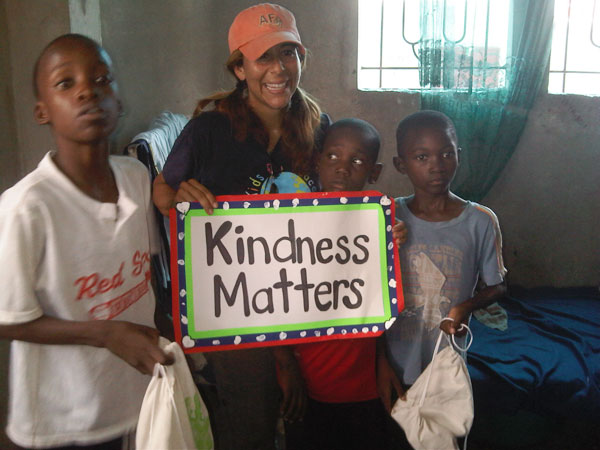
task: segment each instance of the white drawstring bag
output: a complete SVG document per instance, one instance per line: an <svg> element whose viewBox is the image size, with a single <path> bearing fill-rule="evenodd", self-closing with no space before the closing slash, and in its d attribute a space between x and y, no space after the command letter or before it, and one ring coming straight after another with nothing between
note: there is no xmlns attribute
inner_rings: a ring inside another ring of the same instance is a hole
<svg viewBox="0 0 600 450"><path fill-rule="evenodd" d="M161 337L158 343L165 352L173 354L175 361L173 365L167 366L156 364L154 368L154 372L145 394L140 413L136 434L136 449L141 450L171 450L188 449L209 450L213 449L213 440L208 413L205 405L192 378L183 352L177 343L172 343Z"/></svg>
<svg viewBox="0 0 600 450"><path fill-rule="evenodd" d="M463 352L467 351L472 342L472 332L465 324L471 339L464 349L457 346L453 335L451 340L444 332L440 331L431 362L406 393L406 400L398 399L390 413L403 429L410 444L417 450L458 450L456 437L465 436L465 450L466 448L466 438L473 422L474 412L472 389L470 378L464 359L458 354L453 345ZM438 352L443 335L448 341L450 345ZM444 320L453 320L446 317Z"/></svg>

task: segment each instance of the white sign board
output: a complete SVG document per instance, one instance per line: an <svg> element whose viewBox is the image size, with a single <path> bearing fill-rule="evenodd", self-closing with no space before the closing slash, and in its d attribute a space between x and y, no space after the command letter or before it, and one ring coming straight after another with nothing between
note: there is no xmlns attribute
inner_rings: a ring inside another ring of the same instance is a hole
<svg viewBox="0 0 600 450"><path fill-rule="evenodd" d="M397 252L390 235L393 222L393 201L377 192L327 193L218 197L219 208L208 216L199 204L181 203L171 213L173 312L176 335L186 351L210 351L262 345L292 344L301 341L379 335L403 306Z"/></svg>

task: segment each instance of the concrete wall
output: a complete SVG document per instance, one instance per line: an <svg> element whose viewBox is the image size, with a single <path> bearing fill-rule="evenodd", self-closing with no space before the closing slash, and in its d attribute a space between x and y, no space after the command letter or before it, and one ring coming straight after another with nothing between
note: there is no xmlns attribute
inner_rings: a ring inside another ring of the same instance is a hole
<svg viewBox="0 0 600 450"><path fill-rule="evenodd" d="M509 271L509 281L524 286L551 286L600 285L600 175L600 98L570 95L542 95L536 102L516 151L484 202L496 211L500 219L505 241L505 261Z"/></svg>
<svg viewBox="0 0 600 450"><path fill-rule="evenodd" d="M49 129L37 126L33 119L34 96L32 90L31 75L35 59L41 50L52 38L69 31L68 3L60 0L38 0L32 1L0 0L0 190L2 191L14 184L24 175L35 168L44 153L52 146ZM8 450L15 448L5 435L7 391L8 342L0 342L0 428L0 448Z"/></svg>
<svg viewBox="0 0 600 450"><path fill-rule="evenodd" d="M0 179L0 191L2 191L18 181L21 171L20 167L19 150L17 139L14 101L14 97L12 87L12 74L10 70L0 70L0 137L0 166L2 169L2 175ZM8 42L7 16L4 1L0 1L0 40L3 44ZM5 68L10 68L10 50L8 45L0 45L0 67Z"/></svg>
<svg viewBox="0 0 600 450"><path fill-rule="evenodd" d="M597 285L600 280L600 236L595 231L599 224L600 178L594 174L594 167L600 167L599 126L600 97L544 95L538 99L518 148L506 169L483 203L493 208L500 218L505 240L505 256L511 282L527 286L550 285ZM219 89L229 89L233 83L222 67L227 54L227 29L236 12L255 2L242 0L204 1L131 1L125 2L101 2L103 42L115 59L127 113L121 125L117 147L121 147L163 109L188 114L193 110L197 99ZM380 182L374 187L394 195L410 194L409 182L392 168L391 159L394 153L394 131L398 120L419 108L418 94L383 92L360 92L356 90L357 5L354 0L280 1L295 13L302 38L310 53L302 80L303 87L317 98L325 111L335 119L350 116L362 117L376 124L382 134L383 148L380 159L385 165Z"/></svg>
<svg viewBox="0 0 600 450"><path fill-rule="evenodd" d="M10 76L12 80L12 96L14 100L14 112L21 176L34 169L41 158L53 145L48 127L40 127L33 120L33 109L35 102L32 90L32 71L35 60L42 49L52 38L69 31L69 24L68 3L60 0L42 0L30 1L4 0L5 5L8 41L6 46L9 53L9 66L3 66L3 71L10 70ZM2 179L6 175L2 167Z"/></svg>
<svg viewBox="0 0 600 450"><path fill-rule="evenodd" d="M499 214L505 238L506 259L511 281L527 286L544 285L598 285L600 277L600 238L593 228L598 226L599 178L594 171L600 164L598 120L600 97L543 95L538 99L517 150L500 178L484 201ZM190 115L198 99L218 89L230 89L232 81L223 67L227 54L227 29L236 12L254 3L246 0L129 0L125 2L100 0L100 18L103 43L113 57L126 114L122 119L115 138L114 150L118 151L138 132L144 130L154 116L166 109ZM311 51L301 84L319 100L324 110L335 118L358 116L373 122L381 131L383 142L381 160L386 166L376 188L394 195L411 193L408 181L393 170L391 160L394 150L394 128L399 119L419 108L418 94L383 92L360 92L356 90L357 5L354 0L307 0L280 2L295 12L303 41ZM2 166L2 189L33 168L45 151L52 146L48 130L35 124L32 118L31 69L35 56L47 41L69 29L68 2L57 0L2 0L7 27L1 27L0 38L9 42L0 53L3 69L0 78L3 89L3 140L0 155Z"/></svg>

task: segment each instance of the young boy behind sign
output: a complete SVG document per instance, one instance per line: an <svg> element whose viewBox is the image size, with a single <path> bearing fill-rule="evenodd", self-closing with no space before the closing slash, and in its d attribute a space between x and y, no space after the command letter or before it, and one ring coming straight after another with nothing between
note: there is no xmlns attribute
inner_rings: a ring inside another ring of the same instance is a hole
<svg viewBox="0 0 600 450"><path fill-rule="evenodd" d="M294 352L307 386L308 400L303 422L288 424L286 442L288 450L337 449L384 449L388 447L388 440L386 436L386 410L378 395L376 365L388 366L387 372L391 372L384 353L378 354L379 359L376 363L376 338L358 338L303 344L294 346ZM317 164L322 190L326 192L361 191L367 182L375 183L383 166L376 162L380 145L379 133L371 124L359 119L343 119L336 122L328 129ZM396 229L396 233L401 236L399 242L405 239L404 228Z"/></svg>

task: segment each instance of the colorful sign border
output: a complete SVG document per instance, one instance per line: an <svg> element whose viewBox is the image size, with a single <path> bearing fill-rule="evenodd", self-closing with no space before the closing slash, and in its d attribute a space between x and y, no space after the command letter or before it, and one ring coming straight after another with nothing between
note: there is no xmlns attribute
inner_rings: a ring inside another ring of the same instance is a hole
<svg viewBox="0 0 600 450"><path fill-rule="evenodd" d="M349 318L332 321L296 324L286 324L264 327L250 327L241 329L220 330L220 333L229 332L228 336L214 337L212 333L192 329L186 317L193 315L193 299L188 298L188 283L193 283L191 271L185 272L189 262L190 247L184 235L192 217L206 214L199 203L179 203L170 213L172 308L175 336L186 353L228 350L261 346L288 345L323 340L378 336L391 325L404 305L397 245L392 240L392 227L394 220L394 200L377 191L356 192L223 196L216 197L220 207L214 210L214 215L235 215L237 210L243 214L251 214L259 207L262 214L285 212L291 208L306 212L306 207L315 208L342 209L380 208L379 221L384 230L385 242L381 242L382 285L386 286L384 302L385 317L374 317L364 318L364 324Z"/></svg>

